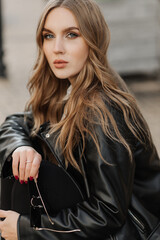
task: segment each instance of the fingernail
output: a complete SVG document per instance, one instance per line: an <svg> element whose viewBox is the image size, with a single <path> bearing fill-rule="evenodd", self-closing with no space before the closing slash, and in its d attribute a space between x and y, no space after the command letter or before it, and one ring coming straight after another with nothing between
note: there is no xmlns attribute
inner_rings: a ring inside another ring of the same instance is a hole
<svg viewBox="0 0 160 240"><path fill-rule="evenodd" d="M32 181L33 181L33 177L30 177L29 180Z"/></svg>
<svg viewBox="0 0 160 240"><path fill-rule="evenodd" d="M25 181L25 184L29 183L27 182L29 181Z"/></svg>
<svg viewBox="0 0 160 240"><path fill-rule="evenodd" d="M23 184L24 182L25 181L21 180L20 183Z"/></svg>
<svg viewBox="0 0 160 240"><path fill-rule="evenodd" d="M17 176L15 176L15 179L18 180L20 178Z"/></svg>

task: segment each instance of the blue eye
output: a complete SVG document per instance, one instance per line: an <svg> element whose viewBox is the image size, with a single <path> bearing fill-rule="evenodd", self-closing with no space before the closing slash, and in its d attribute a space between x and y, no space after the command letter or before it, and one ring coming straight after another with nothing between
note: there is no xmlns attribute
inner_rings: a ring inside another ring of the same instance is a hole
<svg viewBox="0 0 160 240"><path fill-rule="evenodd" d="M68 33L67 36L69 38L75 38L79 36L77 33Z"/></svg>
<svg viewBox="0 0 160 240"><path fill-rule="evenodd" d="M43 37L45 39L51 39L55 37L51 34L44 34Z"/></svg>

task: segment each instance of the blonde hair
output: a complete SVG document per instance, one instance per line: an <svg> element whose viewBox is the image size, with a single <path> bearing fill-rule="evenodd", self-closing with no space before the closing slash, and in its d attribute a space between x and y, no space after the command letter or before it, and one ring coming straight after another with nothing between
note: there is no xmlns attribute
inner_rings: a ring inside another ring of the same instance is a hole
<svg viewBox="0 0 160 240"><path fill-rule="evenodd" d="M127 126L135 137L142 142L146 140L146 142L152 142L149 130L146 123L141 114L138 108L134 97L129 93L125 84L118 74L110 67L106 55L110 40L110 35L108 27L102 14L97 4L91 0L50 0L46 6L40 20L37 30L38 55L33 74L28 84L31 96L26 109L32 109L34 120L33 134L37 133L41 124L50 120L51 132L59 132L57 142L60 146L67 162L71 163L75 167L79 170L78 160L75 159L73 152L77 145L82 141L83 153L85 148L85 134L90 135L94 142L101 157L101 151L97 136L94 129L94 124L101 124L104 134L112 140L123 144L128 151L130 158L132 158L132 151L128 142L122 134L110 109L113 107L119 109ZM68 79L64 80L58 79L50 69L42 48L43 44L42 30L44 26L46 18L52 9L62 7L70 10L76 17L82 35L89 47L89 55L86 64L75 79L75 83L73 86L69 99L64 102L64 97L70 84ZM65 111L65 116L61 117Z"/></svg>

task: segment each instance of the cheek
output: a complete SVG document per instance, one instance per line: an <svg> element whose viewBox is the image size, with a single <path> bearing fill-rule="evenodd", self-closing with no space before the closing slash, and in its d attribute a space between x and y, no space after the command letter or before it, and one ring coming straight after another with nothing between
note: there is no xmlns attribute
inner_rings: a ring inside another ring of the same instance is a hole
<svg viewBox="0 0 160 240"><path fill-rule="evenodd" d="M88 47L86 46L87 47L82 46L84 47L78 48L77 54L76 52L75 57L78 59L76 59L79 63L79 64L83 65L86 61L88 57L89 53Z"/></svg>
<svg viewBox="0 0 160 240"><path fill-rule="evenodd" d="M45 45L44 44L42 49L45 56L48 61L50 57L50 56L49 52L50 54L50 52L47 46Z"/></svg>

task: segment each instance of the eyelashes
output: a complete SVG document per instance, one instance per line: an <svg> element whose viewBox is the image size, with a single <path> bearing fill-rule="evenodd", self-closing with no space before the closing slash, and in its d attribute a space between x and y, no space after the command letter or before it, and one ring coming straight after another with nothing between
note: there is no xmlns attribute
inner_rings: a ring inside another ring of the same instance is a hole
<svg viewBox="0 0 160 240"><path fill-rule="evenodd" d="M49 39L53 39L55 37L51 34L42 34L43 39L47 39L45 40Z"/></svg>
<svg viewBox="0 0 160 240"><path fill-rule="evenodd" d="M65 38L74 39L80 36L79 34L72 32L70 32L66 34ZM55 37L53 34L49 33L44 33L46 34L42 34L43 39L46 40L54 39Z"/></svg>
<svg viewBox="0 0 160 240"><path fill-rule="evenodd" d="M66 37L71 38L75 38L79 36L79 34L73 32L69 32L71 33L68 33Z"/></svg>

